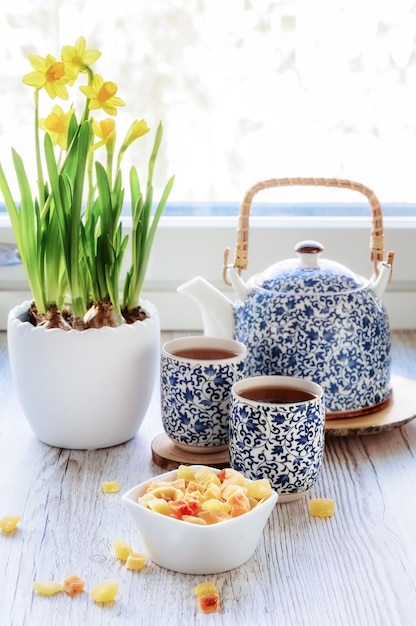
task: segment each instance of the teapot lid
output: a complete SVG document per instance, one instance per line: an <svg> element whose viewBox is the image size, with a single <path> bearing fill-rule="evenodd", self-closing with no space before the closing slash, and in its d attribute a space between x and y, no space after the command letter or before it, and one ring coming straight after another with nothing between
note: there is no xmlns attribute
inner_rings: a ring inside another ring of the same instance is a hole
<svg viewBox="0 0 416 626"><path fill-rule="evenodd" d="M283 292L308 293L312 294L321 293L336 293L347 292L359 289L366 285L367 281L344 266L331 260L319 259L324 249L321 243L314 241L301 241L294 247L298 257L276 263L255 277L255 285L271 291Z"/></svg>

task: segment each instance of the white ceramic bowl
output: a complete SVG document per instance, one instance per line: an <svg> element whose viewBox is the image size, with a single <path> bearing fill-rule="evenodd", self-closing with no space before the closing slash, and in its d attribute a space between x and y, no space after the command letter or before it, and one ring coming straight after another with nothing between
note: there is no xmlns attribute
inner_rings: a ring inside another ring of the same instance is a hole
<svg viewBox="0 0 416 626"><path fill-rule="evenodd" d="M198 525L166 516L150 510L139 504L137 500L146 490L149 479L125 492L122 498L142 536L150 559L160 566L180 573L204 575L219 573L236 568L246 562L254 553L264 527L278 499L277 493L273 491L270 497L251 511L233 519L206 526ZM174 470L152 478L149 480L174 480L178 471ZM218 473L219 469L209 468ZM203 466L191 466L197 468Z"/></svg>

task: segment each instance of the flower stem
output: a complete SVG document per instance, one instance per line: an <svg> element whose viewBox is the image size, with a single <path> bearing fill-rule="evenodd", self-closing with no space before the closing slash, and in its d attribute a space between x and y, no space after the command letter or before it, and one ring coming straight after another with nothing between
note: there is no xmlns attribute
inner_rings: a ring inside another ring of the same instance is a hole
<svg viewBox="0 0 416 626"><path fill-rule="evenodd" d="M43 172L40 151L39 126L39 89L36 89L34 93L35 109L35 146L36 156L37 176L38 180L39 200L40 206L42 207L45 201L45 189Z"/></svg>

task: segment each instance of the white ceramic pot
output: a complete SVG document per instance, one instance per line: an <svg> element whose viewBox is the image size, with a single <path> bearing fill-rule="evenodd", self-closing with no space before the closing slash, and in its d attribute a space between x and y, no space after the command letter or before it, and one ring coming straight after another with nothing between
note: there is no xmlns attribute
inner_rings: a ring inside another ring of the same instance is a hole
<svg viewBox="0 0 416 626"><path fill-rule="evenodd" d="M147 411L155 384L159 379L160 337L160 325L157 309L149 302L140 303L149 315L148 319L114 328L90 329L84 331L36 328L26 320L30 302L26 302L10 311L8 319L8 348L12 375L19 401L30 425L38 439L49 445L71 449L97 449L124 443L136 434Z"/></svg>

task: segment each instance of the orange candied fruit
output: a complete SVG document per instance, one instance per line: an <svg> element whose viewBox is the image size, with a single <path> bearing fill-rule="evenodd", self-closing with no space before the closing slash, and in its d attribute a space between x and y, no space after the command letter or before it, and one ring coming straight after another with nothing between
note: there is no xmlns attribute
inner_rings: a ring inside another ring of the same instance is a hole
<svg viewBox="0 0 416 626"><path fill-rule="evenodd" d="M209 581L205 581L197 585L194 589L194 594L198 597L199 607L202 613L211 613L219 611L219 593L217 588L213 582Z"/></svg>
<svg viewBox="0 0 416 626"><path fill-rule="evenodd" d="M219 594L208 594L204 595L199 598L199 607L202 613L210 613L217 612L219 608Z"/></svg>
<svg viewBox="0 0 416 626"><path fill-rule="evenodd" d="M62 587L63 591L68 595L73 596L84 591L85 586L85 582L76 574L72 574L67 577L63 582Z"/></svg>

